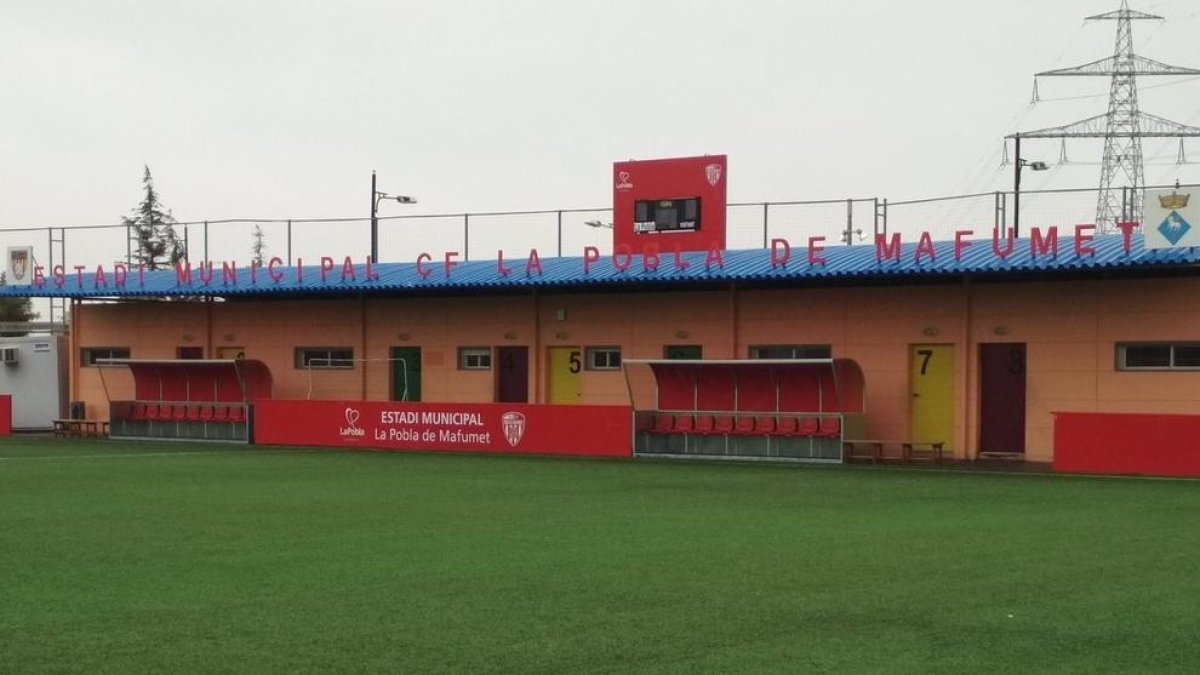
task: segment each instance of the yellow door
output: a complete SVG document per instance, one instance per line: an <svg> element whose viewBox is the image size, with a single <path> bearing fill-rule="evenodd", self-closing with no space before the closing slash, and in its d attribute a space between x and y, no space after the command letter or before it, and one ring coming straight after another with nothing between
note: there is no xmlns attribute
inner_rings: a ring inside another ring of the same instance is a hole
<svg viewBox="0 0 1200 675"><path fill-rule="evenodd" d="M932 442L943 441L947 450L952 449L955 416L954 383L954 345L926 345L911 345L911 436L914 441Z"/></svg>
<svg viewBox="0 0 1200 675"><path fill-rule="evenodd" d="M581 396L581 372L583 368L582 351L579 347L549 347L548 390L548 403L555 404L574 404L579 403Z"/></svg>

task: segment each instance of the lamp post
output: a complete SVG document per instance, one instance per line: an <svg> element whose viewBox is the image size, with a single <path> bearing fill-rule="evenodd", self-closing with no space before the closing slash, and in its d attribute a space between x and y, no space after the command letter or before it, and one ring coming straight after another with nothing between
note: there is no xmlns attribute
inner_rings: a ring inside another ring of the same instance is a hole
<svg viewBox="0 0 1200 675"><path fill-rule="evenodd" d="M1014 138L1014 152L1015 156L1014 169L1014 188L1013 221L1014 238L1019 238L1020 206L1020 191L1021 171L1026 166L1035 171L1046 171L1049 167L1044 161L1028 161L1020 157L1020 135L1016 134Z"/></svg>
<svg viewBox="0 0 1200 675"><path fill-rule="evenodd" d="M372 170L371 185L370 235L370 255L372 262L379 262L378 253L378 219L377 214L379 202L386 199L393 200L401 204L415 204L418 200L406 195L390 195L377 189L376 173Z"/></svg>

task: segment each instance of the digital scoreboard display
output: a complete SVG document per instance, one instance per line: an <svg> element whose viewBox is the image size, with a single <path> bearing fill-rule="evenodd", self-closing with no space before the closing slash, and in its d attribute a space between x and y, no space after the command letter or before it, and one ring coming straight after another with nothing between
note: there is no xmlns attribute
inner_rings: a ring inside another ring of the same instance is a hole
<svg viewBox="0 0 1200 675"><path fill-rule="evenodd" d="M634 225L634 233L642 233L685 231L695 231L700 229L700 197L652 200L639 200L635 202Z"/></svg>

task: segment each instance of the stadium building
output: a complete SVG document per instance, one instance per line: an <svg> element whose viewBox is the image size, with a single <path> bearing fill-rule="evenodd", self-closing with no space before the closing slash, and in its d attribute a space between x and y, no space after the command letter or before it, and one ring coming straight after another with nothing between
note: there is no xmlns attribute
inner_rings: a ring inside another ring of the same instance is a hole
<svg viewBox="0 0 1200 675"><path fill-rule="evenodd" d="M1193 209L1186 194L1148 195L1146 220L1156 227L1127 224L1107 235L1085 226L1031 228L1027 236L965 228L948 241L889 232L857 245L775 239L754 250L725 249L725 162L722 156L614 164L613 254L588 247L575 256L549 257L535 250L464 261L453 251L429 251L406 263L325 257L313 265L273 259L256 266L230 260L182 263L173 269L153 271L113 266L36 269L29 286L7 286L3 294L70 299L69 398L84 402L87 418L112 421L114 435L229 438L366 447L844 460L857 440L874 446L870 460L906 459L906 452L937 447L952 459L1009 458L1083 471L1200 475L1200 452L1192 447L1200 398L1200 324L1192 310L1200 301Z"/></svg>

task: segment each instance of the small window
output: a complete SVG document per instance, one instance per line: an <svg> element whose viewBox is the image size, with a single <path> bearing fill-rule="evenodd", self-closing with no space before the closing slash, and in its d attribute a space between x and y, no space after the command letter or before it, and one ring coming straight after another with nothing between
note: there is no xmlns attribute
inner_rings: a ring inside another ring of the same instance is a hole
<svg viewBox="0 0 1200 675"><path fill-rule="evenodd" d="M98 365L103 365L102 361L110 359L126 359L130 358L130 348L126 347L86 347L81 349L81 364L85 367L94 367Z"/></svg>
<svg viewBox="0 0 1200 675"><path fill-rule="evenodd" d="M1117 345L1117 370L1200 370L1200 343L1188 342L1186 343L1130 343Z"/></svg>
<svg viewBox="0 0 1200 675"><path fill-rule="evenodd" d="M621 351L619 347L591 347L586 349L587 367L590 370L619 370L621 366Z"/></svg>
<svg viewBox="0 0 1200 675"><path fill-rule="evenodd" d="M296 349L296 368L301 369L353 369L353 349L346 347L305 347Z"/></svg>
<svg viewBox="0 0 1200 675"><path fill-rule="evenodd" d="M490 347L460 347L458 362L460 370L490 370L492 356Z"/></svg>
<svg viewBox="0 0 1200 675"><path fill-rule="evenodd" d="M832 357L831 345L759 345L749 347L749 358L754 359L827 359Z"/></svg>
<svg viewBox="0 0 1200 675"><path fill-rule="evenodd" d="M195 346L182 346L177 348L176 358L183 360L199 360L204 358L204 351L203 347Z"/></svg>

